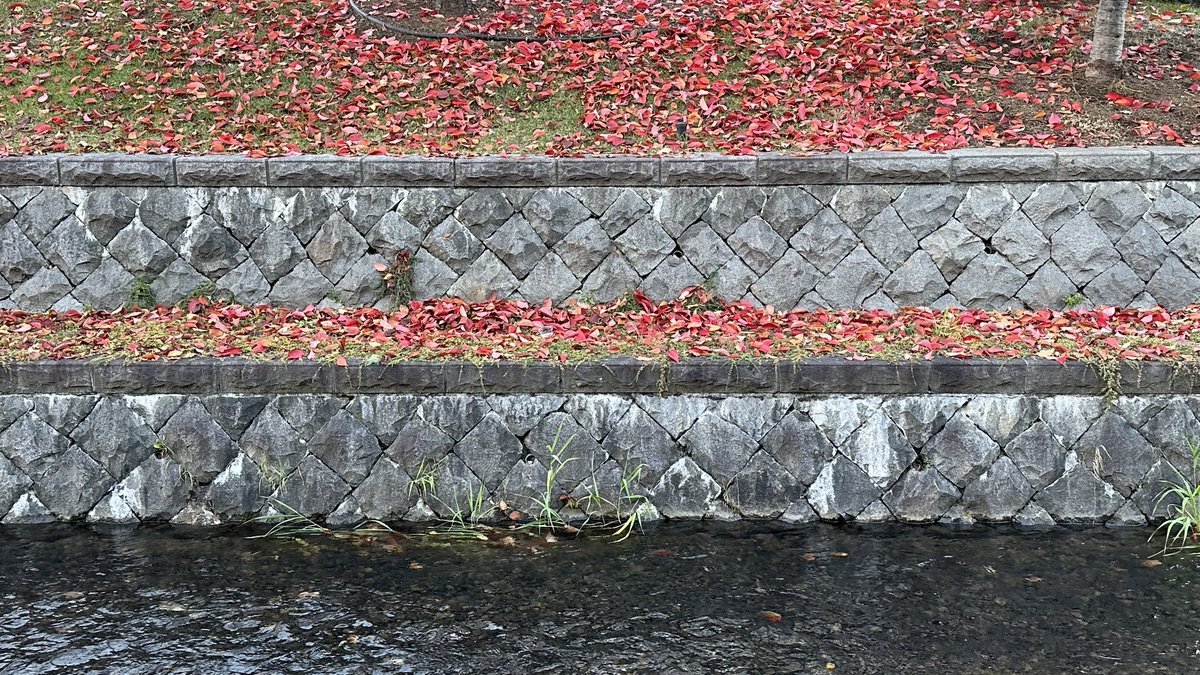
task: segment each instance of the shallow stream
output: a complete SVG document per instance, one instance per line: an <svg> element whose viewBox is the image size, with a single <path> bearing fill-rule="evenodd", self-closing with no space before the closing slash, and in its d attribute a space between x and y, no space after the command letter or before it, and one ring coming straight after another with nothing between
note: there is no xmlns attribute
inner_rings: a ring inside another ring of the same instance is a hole
<svg viewBox="0 0 1200 675"><path fill-rule="evenodd" d="M99 531L67 526L0 528L0 673L706 673L1059 673L1182 673L1200 670L1200 558L1174 557L1155 567L1147 531L972 529L900 526L842 527L819 525L788 529L764 525L694 523L665 525L620 543L599 539L555 541L517 535L515 542L491 544L432 537L389 537L374 541L249 539L239 532L215 533L171 528Z"/></svg>

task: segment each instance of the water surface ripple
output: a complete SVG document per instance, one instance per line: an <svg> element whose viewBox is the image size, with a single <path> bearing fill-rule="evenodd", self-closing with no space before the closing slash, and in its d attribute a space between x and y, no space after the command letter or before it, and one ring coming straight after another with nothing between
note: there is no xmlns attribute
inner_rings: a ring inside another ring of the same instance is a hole
<svg viewBox="0 0 1200 675"><path fill-rule="evenodd" d="M973 529L812 526L788 529L772 525L694 523L665 525L619 544L600 539L551 542L519 536L516 546L392 538L367 544L341 540L282 541L168 528L98 531L75 527L0 528L0 674L27 673L809 673L845 673L1185 673L1200 669L1200 558L1173 557L1157 568L1142 565L1155 548L1146 543L1147 531Z"/></svg>

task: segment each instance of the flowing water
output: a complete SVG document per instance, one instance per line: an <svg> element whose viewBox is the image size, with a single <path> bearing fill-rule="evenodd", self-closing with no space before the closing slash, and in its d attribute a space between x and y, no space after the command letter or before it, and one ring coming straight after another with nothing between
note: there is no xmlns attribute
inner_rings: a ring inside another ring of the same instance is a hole
<svg viewBox="0 0 1200 675"><path fill-rule="evenodd" d="M601 538L552 542L522 535L495 545L433 537L389 537L375 541L246 539L243 532L214 533L170 528L98 531L72 527L0 528L0 673L722 673L1190 673L1200 668L1200 558L1173 557L1154 567L1147 531L973 529L812 526L788 529L768 525L666 524L618 544Z"/></svg>

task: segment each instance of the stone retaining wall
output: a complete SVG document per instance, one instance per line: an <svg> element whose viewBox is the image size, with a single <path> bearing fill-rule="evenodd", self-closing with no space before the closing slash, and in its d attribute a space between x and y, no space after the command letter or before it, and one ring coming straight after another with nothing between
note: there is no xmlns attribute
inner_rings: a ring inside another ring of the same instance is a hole
<svg viewBox="0 0 1200 675"><path fill-rule="evenodd" d="M1058 308L1070 302L1178 307L1200 297L1200 150L1187 148L970 151L937 155L911 152L813 156L630 158L343 158L328 156L273 158L89 155L0 158L0 306L34 310L121 306L141 279L160 303L171 304L194 292L221 293L244 303L376 305L389 303L376 267L404 249L414 253L416 296L454 295L476 300L491 295L560 302L572 297L607 301L639 286L654 298L671 298L686 286L708 283L719 295L779 307L894 307L898 305Z"/></svg>
<svg viewBox="0 0 1200 675"><path fill-rule="evenodd" d="M902 364L827 361L784 364L685 363L664 368L622 361L569 367L507 365L421 364L342 368L225 361L160 364L33 363L0 371L0 515L6 524L73 519L101 522L170 521L195 524L238 522L265 511L268 497L341 526L372 518L391 520L448 517L478 492L524 511L543 488L555 438L571 461L559 475L555 493L620 500L622 480L647 499L646 517L936 521L1097 522L1138 526L1163 515L1155 502L1174 467L1188 471L1187 443L1200 437L1200 387L1194 378L1157 366L1122 373L1123 395L1107 403L1099 379L1084 367L1041 362L942 361Z"/></svg>

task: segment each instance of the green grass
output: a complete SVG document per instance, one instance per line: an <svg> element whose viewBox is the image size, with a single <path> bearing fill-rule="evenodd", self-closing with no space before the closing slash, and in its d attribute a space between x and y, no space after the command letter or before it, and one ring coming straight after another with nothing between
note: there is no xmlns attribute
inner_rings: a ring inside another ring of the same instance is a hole
<svg viewBox="0 0 1200 675"><path fill-rule="evenodd" d="M1167 519L1155 531L1155 537L1161 531L1164 535L1163 555L1170 555L1186 551L1195 552L1200 546L1200 443L1190 442L1187 449L1191 457L1190 476L1175 468L1176 478L1163 492L1156 505L1156 509L1166 501L1173 500L1166 508ZM1172 503L1177 498L1178 503Z"/></svg>

